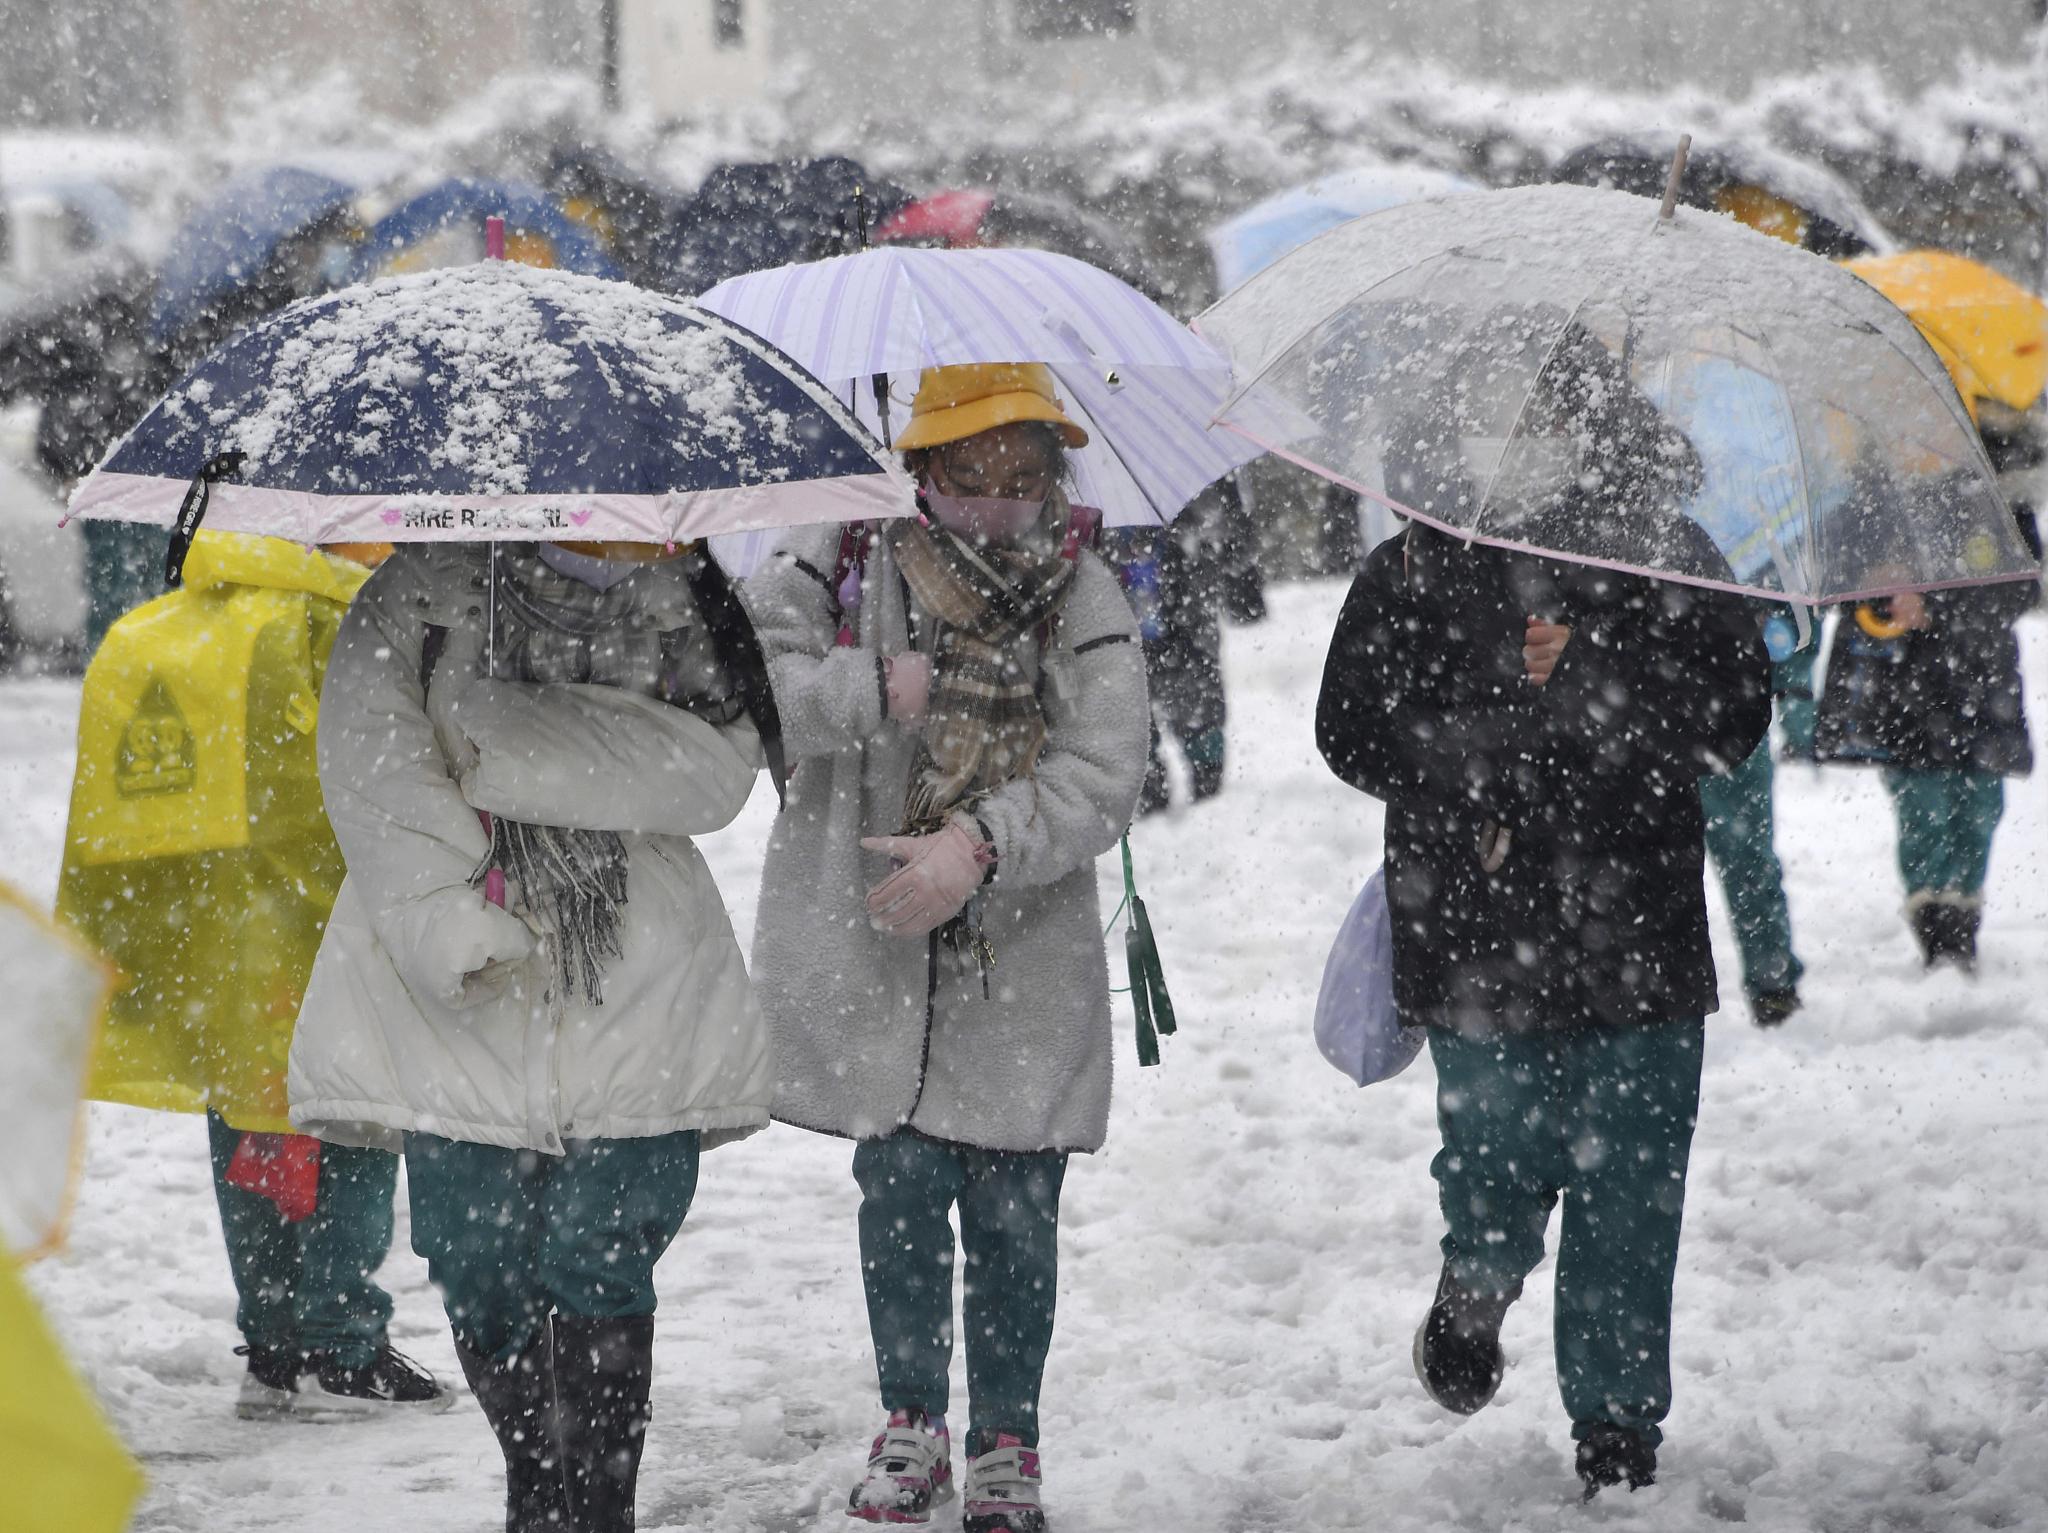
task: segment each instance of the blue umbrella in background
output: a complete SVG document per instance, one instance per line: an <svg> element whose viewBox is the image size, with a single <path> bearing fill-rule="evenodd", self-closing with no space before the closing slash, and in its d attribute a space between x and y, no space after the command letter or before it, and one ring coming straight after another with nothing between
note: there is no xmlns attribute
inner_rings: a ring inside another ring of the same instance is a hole
<svg viewBox="0 0 2048 1533"><path fill-rule="evenodd" d="M345 209L356 194L356 188L339 178L302 167L285 165L233 176L224 183L180 226L161 265L151 316L152 336L165 343L194 328L225 298L262 276L284 242Z"/></svg>
<svg viewBox="0 0 2048 1533"><path fill-rule="evenodd" d="M1298 246L1351 219L1413 202L1482 190L1478 184L1449 173L1412 165L1363 167L1327 175L1264 200L1212 229L1207 237L1216 264L1220 289L1227 293Z"/></svg>
<svg viewBox="0 0 2048 1533"><path fill-rule="evenodd" d="M1852 469L1825 432L1813 441L1802 440L1793 404L1782 383L1725 355L1680 353L1638 384L1648 399L1689 438L1701 460L1702 484L1682 510L1712 536L1740 583L1796 590L1808 586L1819 563L1812 541L1816 529L1854 493Z"/></svg>
<svg viewBox="0 0 2048 1533"><path fill-rule="evenodd" d="M664 262L673 291L698 292L747 272L850 253L866 247L861 215L878 224L912 201L908 191L840 155L811 158L723 164L712 171L678 212Z"/></svg>
<svg viewBox="0 0 2048 1533"><path fill-rule="evenodd" d="M485 219L497 215L505 220L508 257L514 262L615 279L623 276L593 230L571 218L538 188L516 182L459 178L445 181L407 200L372 225L347 269L347 280L359 282L385 276L472 263L484 257Z"/></svg>

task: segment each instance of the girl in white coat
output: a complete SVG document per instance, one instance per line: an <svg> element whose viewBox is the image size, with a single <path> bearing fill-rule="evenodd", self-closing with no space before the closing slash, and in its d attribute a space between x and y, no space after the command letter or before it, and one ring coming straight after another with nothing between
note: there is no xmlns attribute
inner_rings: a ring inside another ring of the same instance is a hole
<svg viewBox="0 0 2048 1533"><path fill-rule="evenodd" d="M509 1530L629 1530L650 1385L654 1264L680 1228L694 1191L700 1149L766 1123L772 1082L767 1039L719 893L689 837L724 827L748 799L774 718L750 630L711 561L636 545L402 548L364 588L340 630L323 691L318 739L322 788L349 870L318 958L291 1052L293 1122L326 1140L404 1149L415 1246L443 1294L462 1365L506 1456Z"/></svg>

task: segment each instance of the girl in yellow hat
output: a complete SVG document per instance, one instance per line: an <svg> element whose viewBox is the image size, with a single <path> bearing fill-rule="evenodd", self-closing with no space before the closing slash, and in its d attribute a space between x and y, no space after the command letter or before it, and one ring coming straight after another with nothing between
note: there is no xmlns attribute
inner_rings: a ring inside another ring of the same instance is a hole
<svg viewBox="0 0 2048 1533"><path fill-rule="evenodd" d="M927 372L898 445L918 482L923 516L888 524L849 570L835 562L836 528L796 543L751 582L750 596L797 770L767 855L752 969L778 1052L776 1117L854 1140L862 1262L885 1421L846 1510L856 1520L920 1524L954 1492L948 1417L955 1206L968 1265L964 1299L970 1406L964 1521L978 1533L1041 1529L1038 1390L1052 1331L1058 1201L1069 1155L1103 1143L1110 1095L1112 1019L1093 864L1129 823L1148 764L1149 726L1143 661L1131 613L1110 570L1069 536L1071 513L1061 489L1066 449L1086 444L1041 365L949 367Z"/></svg>

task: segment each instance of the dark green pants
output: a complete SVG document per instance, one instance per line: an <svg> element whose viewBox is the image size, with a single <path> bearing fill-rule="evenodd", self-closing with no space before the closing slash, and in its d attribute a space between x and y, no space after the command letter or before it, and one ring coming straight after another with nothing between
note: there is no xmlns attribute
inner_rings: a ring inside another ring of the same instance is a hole
<svg viewBox="0 0 2048 1533"><path fill-rule="evenodd" d="M1794 952L1781 863L1774 849L1774 772L1768 739L1730 774L1700 779L1699 792L1704 813L1706 847L1719 875L1740 949L1744 988L1749 996L1795 987L1805 970Z"/></svg>
<svg viewBox="0 0 2048 1533"><path fill-rule="evenodd" d="M641 1317L656 1312L653 1268L681 1227L696 1191L700 1137L695 1131L640 1138L570 1140L562 1156L455 1141L416 1132L405 1136L413 1248L427 1263L458 1339L475 1352L510 1360L536 1342L551 1312L586 1318Z"/></svg>
<svg viewBox="0 0 2048 1533"><path fill-rule="evenodd" d="M398 1160L390 1153L323 1144L316 1211L302 1222L287 1222L272 1201L224 1181L242 1134L214 1113L207 1114L214 1184L232 1275L238 1294L237 1325L250 1347L328 1352L349 1368L364 1366L384 1344L393 1301L372 1279L392 1244Z"/></svg>
<svg viewBox="0 0 2048 1533"><path fill-rule="evenodd" d="M859 1218L863 1274L884 1409L916 1408L935 1415L947 1412L953 1331L954 1235L948 1212L957 1203L966 1264L963 1311L970 1411L969 1452L998 1433L1014 1433L1027 1446L1037 1446L1039 1393L1054 1322L1058 1204L1068 1157L1063 1152L1010 1153L981 1150L905 1132L858 1144L852 1166L863 1196Z"/></svg>
<svg viewBox="0 0 2048 1533"><path fill-rule="evenodd" d="M1814 696L1814 673L1820 645L1814 642L1773 667L1774 688L1778 693L1778 720L1783 731L1785 759L1810 762L1816 759L1817 702Z"/></svg>
<svg viewBox="0 0 2048 1533"><path fill-rule="evenodd" d="M1956 893L1973 899L1980 897L1987 877L1993 835L2004 808L2003 779L1996 774L1970 770L1924 770L1887 767L1882 778L1894 802L1897 824L1898 862L1908 893Z"/></svg>
<svg viewBox="0 0 2048 1533"><path fill-rule="evenodd" d="M1548 1216L1561 1195L1564 1201L1556 1270L1555 1351L1560 1391L1578 1437L1601 1423L1633 1428L1656 1446L1670 1403L1670 1322L1687 1165L1700 1091L1704 1022L1694 1019L1626 1028L1595 1028L1555 1034L1470 1039L1433 1027L1428 1040L1437 1072L1442 1149L1432 1164L1447 1228L1442 1249L1461 1285L1501 1291L1519 1284L1542 1260Z"/></svg>

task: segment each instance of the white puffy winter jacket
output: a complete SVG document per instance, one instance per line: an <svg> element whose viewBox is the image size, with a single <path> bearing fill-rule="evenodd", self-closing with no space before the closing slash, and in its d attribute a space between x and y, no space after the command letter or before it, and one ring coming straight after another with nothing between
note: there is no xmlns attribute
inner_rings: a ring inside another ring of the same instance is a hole
<svg viewBox="0 0 2048 1533"><path fill-rule="evenodd" d="M318 748L326 809L349 866L295 1028L288 1078L291 1119L302 1131L337 1143L397 1149L405 1131L559 1154L568 1138L640 1137L695 1128L709 1145L765 1126L774 1082L768 1039L719 890L689 837L726 826L749 798L761 755L751 724L717 727L676 706L614 687L474 681L462 699L459 720L475 758L455 777L427 712L421 653L428 624L459 631L480 619L483 553L445 549L402 549L365 585L340 629L322 692ZM470 880L489 847L478 810L536 824L621 832L629 853L628 896L621 911L623 956L605 964L602 1006L550 1000L551 961L511 914L487 904Z"/></svg>

